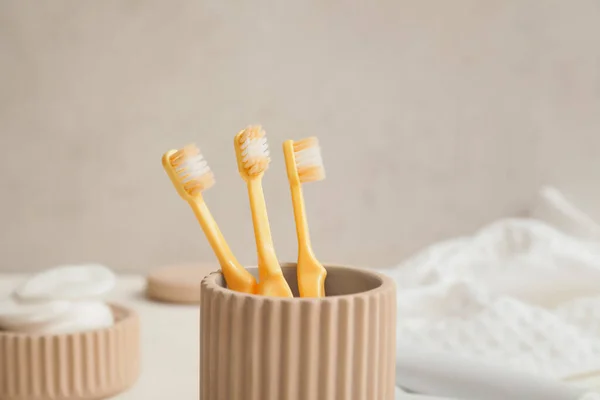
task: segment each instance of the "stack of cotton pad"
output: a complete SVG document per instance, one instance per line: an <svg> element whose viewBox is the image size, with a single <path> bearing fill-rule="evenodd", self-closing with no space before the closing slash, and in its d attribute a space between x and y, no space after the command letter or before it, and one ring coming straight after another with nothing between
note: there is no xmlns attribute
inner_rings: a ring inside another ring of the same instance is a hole
<svg viewBox="0 0 600 400"><path fill-rule="evenodd" d="M62 266L45 271L30 278L15 290L11 299L0 301L0 329L17 332L58 334L56 333L70 333L105 328L113 325L114 317L110 307L100 298L112 290L116 282L116 277L110 269L100 265L90 264L84 265Z"/></svg>

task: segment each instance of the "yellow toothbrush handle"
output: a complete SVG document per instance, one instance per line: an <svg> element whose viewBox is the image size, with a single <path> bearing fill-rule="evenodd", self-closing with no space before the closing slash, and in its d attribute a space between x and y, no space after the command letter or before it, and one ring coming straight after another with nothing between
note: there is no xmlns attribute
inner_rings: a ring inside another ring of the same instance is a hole
<svg viewBox="0 0 600 400"><path fill-rule="evenodd" d="M257 289L257 283L255 278L244 268L239 263L230 249L207 206L203 200L194 201L192 199L189 203L201 226L219 262L228 287L232 290L247 293L256 293Z"/></svg>
<svg viewBox="0 0 600 400"><path fill-rule="evenodd" d="M298 253L297 273L299 290L301 297L325 297L324 283L326 276L326 270L317 260L312 250L309 235L309 231L305 211L305 207L300 184L292 184L291 187L292 200L298 241Z"/></svg>
<svg viewBox="0 0 600 400"><path fill-rule="evenodd" d="M304 201L294 153L294 143L291 139L283 143L284 156L291 193L298 243L297 275L299 292L301 297L325 297L325 289L324 285L327 273L326 270L316 258L313 253L309 235L309 230L307 222Z"/></svg>
<svg viewBox="0 0 600 400"><path fill-rule="evenodd" d="M258 256L259 278L261 280L265 279L267 276L282 275L282 271L276 256L273 243L270 229L265 201L260 178L248 179L248 192L256 242Z"/></svg>
<svg viewBox="0 0 600 400"><path fill-rule="evenodd" d="M292 139L283 143L284 156L287 174L290 186L295 223L296 227L298 243L299 258L303 258L307 256L314 258L310 243L309 230L307 222L304 201L302 193L301 185L297 170Z"/></svg>

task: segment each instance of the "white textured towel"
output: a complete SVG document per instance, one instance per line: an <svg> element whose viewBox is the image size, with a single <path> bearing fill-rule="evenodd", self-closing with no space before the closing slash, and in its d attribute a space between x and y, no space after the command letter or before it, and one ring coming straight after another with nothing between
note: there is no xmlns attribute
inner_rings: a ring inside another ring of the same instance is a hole
<svg viewBox="0 0 600 400"><path fill-rule="evenodd" d="M575 236L573 231L568 232L538 219L507 219L493 223L472 236L459 238L434 245L397 267L383 272L395 278L398 286L398 315L397 338L399 347L409 346L430 351L449 352L496 364L513 370L533 373L537 375L566 380L600 371L600 242L589 235L585 238ZM571 226L581 227L580 223L571 221Z"/></svg>

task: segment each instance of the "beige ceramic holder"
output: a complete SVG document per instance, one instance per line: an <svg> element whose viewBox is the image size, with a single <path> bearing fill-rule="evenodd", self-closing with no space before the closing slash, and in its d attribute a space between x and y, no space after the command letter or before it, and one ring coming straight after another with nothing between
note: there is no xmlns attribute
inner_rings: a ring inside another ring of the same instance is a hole
<svg viewBox="0 0 600 400"><path fill-rule="evenodd" d="M123 307L111 304L115 318L115 324L108 328L76 333L51 335L7 332L0 330L0 400L94 400L105 399L123 391L133 385L138 378L140 358L139 319L134 312Z"/></svg>
<svg viewBox="0 0 600 400"><path fill-rule="evenodd" d="M266 297L235 292L226 288L222 274L218 272L208 275L202 282L200 345L201 349L200 400L394 400L396 303L395 285L392 279L374 272L342 266L325 265L328 273L325 286L327 297L319 299ZM295 263L282 264L285 277L296 297L298 296ZM248 269L256 276L256 269Z"/></svg>

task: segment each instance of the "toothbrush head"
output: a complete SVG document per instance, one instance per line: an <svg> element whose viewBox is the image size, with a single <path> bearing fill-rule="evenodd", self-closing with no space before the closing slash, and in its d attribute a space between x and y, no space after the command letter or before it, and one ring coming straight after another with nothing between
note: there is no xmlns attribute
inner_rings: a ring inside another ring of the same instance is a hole
<svg viewBox="0 0 600 400"><path fill-rule="evenodd" d="M294 182L303 183L318 181L325 179L325 173L321 150L317 137L310 137L297 141L288 140L283 144L286 163L288 166L288 175Z"/></svg>
<svg viewBox="0 0 600 400"><path fill-rule="evenodd" d="M238 133L234 139L234 144L239 171L242 177L245 179L261 176L267 169L270 161L268 145L264 130L259 126L250 126Z"/></svg>
<svg viewBox="0 0 600 400"><path fill-rule="evenodd" d="M165 153L162 158L163 167L169 176L177 191L182 198L187 201L198 198L204 190L207 190L215 184L215 180L214 175L200 151L196 145L190 144L179 150L171 150Z"/></svg>

